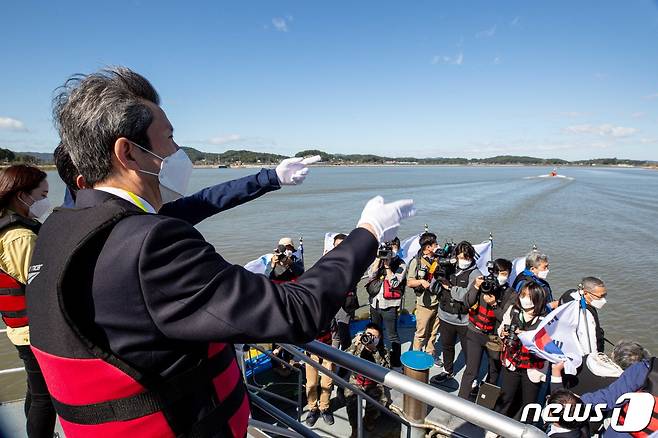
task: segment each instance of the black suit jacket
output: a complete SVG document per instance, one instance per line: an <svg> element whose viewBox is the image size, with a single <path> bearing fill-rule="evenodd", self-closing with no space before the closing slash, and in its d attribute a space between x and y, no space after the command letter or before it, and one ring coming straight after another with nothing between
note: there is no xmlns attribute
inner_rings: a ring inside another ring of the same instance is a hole
<svg viewBox="0 0 658 438"><path fill-rule="evenodd" d="M265 276L252 273L227 261L187 222L155 214L129 216L119 222L111 232L96 261L91 293L80 298L78 311L74 312L96 341L104 345L133 366L166 376L192 366L206 351L208 342L280 342L301 343L311 341L330 321L344 301L344 291L353 288L374 258L378 246L375 238L365 229L355 229L341 245L328 253L294 283L274 284ZM91 207L117 197L101 191L85 190L78 193L76 208Z"/></svg>

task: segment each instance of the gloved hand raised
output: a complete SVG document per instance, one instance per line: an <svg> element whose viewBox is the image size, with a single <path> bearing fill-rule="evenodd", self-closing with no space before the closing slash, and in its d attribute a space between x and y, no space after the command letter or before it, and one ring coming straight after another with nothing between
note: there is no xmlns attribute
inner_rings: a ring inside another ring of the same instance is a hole
<svg viewBox="0 0 658 438"><path fill-rule="evenodd" d="M358 222L357 226L365 228L372 232L380 243L390 241L396 236L401 220L416 215L416 210L412 199L400 200L385 204L382 196L376 196L368 201Z"/></svg>
<svg viewBox="0 0 658 438"><path fill-rule="evenodd" d="M297 157L285 159L277 166L275 170L280 184L283 185L296 185L303 182L308 172L308 165L314 163L319 162L322 158L318 155L306 158Z"/></svg>

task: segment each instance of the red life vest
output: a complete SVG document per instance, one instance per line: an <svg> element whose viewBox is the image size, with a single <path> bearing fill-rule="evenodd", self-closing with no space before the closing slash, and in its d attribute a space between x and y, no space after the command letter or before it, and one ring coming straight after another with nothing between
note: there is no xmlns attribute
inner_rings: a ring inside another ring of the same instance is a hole
<svg viewBox="0 0 658 438"><path fill-rule="evenodd" d="M546 362L529 351L525 346L521 345L519 350L516 352L508 350L506 342L504 345L500 358L502 363L511 365L517 369L533 369L542 368ZM511 320L515 325L525 331L534 329L539 323L541 319L538 317L533 318L533 320L528 322L521 321L519 308L514 307L511 311Z"/></svg>
<svg viewBox="0 0 658 438"><path fill-rule="evenodd" d="M0 312L3 321L8 327L15 328L23 327L28 325L28 321L25 296L25 286L7 273L0 271ZM26 218L16 214L10 214L0 219L0 233L8 228L18 225L38 233L41 224L35 220Z"/></svg>
<svg viewBox="0 0 658 438"><path fill-rule="evenodd" d="M654 396L654 401L652 415L650 422L644 429L638 432L629 432L630 435L637 438L647 438L652 434L658 431L658 370L656 367L656 363L657 359L654 356L651 360L649 372L643 386L643 392L648 392ZM626 403L620 415L620 422L623 426L629 405Z"/></svg>
<svg viewBox="0 0 658 438"><path fill-rule="evenodd" d="M377 384L376 383L376 382L362 375L358 374L355 376L355 380L358 385L362 387L369 387Z"/></svg>
<svg viewBox="0 0 658 438"><path fill-rule="evenodd" d="M469 321L478 329L486 334L490 334L493 333L495 327L496 317L493 308L488 305L477 304L479 305L472 307L469 311Z"/></svg>
<svg viewBox="0 0 658 438"><path fill-rule="evenodd" d="M532 369L543 368L545 361L539 358L525 347L521 345L519 354L513 355L504 347L501 353L501 360L503 363L507 362L512 365L517 369Z"/></svg>
<svg viewBox="0 0 658 438"><path fill-rule="evenodd" d="M127 216L140 213L126 208L122 201L109 201L95 207L77 210L56 210L43 226L40 241L33 256L35 276L26 290L31 319L32 350L38 361L67 438L84 437L245 437L250 411L248 398L232 345L221 343L199 343L189 347L198 353L198 358L190 368L166 377L147 370L137 369L114 354L90 327L76 324L75 306L70 305L82 295L91 293L95 264L87 261L100 252L112 228ZM70 228L71 222L79 225Z"/></svg>

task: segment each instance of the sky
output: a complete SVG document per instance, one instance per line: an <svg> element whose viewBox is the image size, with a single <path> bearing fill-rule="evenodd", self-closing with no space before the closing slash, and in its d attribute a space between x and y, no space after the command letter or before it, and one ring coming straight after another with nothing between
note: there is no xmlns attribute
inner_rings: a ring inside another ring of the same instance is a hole
<svg viewBox="0 0 658 438"><path fill-rule="evenodd" d="M658 0L534 1L491 0L481 1L205 1L22 1L3 2L0 6L0 147L21 151L51 152L59 141L51 116L51 101L57 90L71 74L93 72L110 65L125 65L151 80L161 96L162 106L175 127L177 143L209 152L243 149L291 155L303 149L319 149L332 153L370 153L388 156L484 158L497 155L522 155L573 160L603 157L658 160Z"/></svg>

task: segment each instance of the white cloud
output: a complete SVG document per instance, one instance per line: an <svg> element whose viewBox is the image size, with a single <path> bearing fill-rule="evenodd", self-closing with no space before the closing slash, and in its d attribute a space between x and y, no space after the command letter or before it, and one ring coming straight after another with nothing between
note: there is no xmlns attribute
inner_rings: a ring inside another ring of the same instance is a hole
<svg viewBox="0 0 658 438"><path fill-rule="evenodd" d="M292 17L285 18L281 17L275 17L271 19L272 23L272 24L277 31L284 32L288 32L289 28L288 27L288 23Z"/></svg>
<svg viewBox="0 0 658 438"><path fill-rule="evenodd" d="M493 64L498 65L502 63L502 60L500 56L496 56L493 60Z"/></svg>
<svg viewBox="0 0 658 438"><path fill-rule="evenodd" d="M638 131L636 128L617 126L609 124L604 124L596 126L588 124L584 124L580 125L576 125L565 128L565 132L573 134L592 134L606 137L623 138L631 136Z"/></svg>
<svg viewBox="0 0 658 438"><path fill-rule="evenodd" d="M22 121L7 117L0 117L0 130L21 131L26 131L27 129Z"/></svg>
<svg viewBox="0 0 658 438"><path fill-rule="evenodd" d="M646 95L644 98L648 100L658 99L658 93L653 93L655 94Z"/></svg>
<svg viewBox="0 0 658 438"><path fill-rule="evenodd" d="M646 116L646 113L644 112L635 112L631 114L632 117L637 119L642 118Z"/></svg>
<svg viewBox="0 0 658 438"><path fill-rule="evenodd" d="M494 36L495 35L497 26L495 25L489 29L484 30L477 33L475 34L476 38L490 38Z"/></svg>
<svg viewBox="0 0 658 438"><path fill-rule="evenodd" d="M642 138L638 141L642 144L658 144L658 139L654 138Z"/></svg>
<svg viewBox="0 0 658 438"><path fill-rule="evenodd" d="M437 55L433 57L431 63L434 65L438 64L457 65L463 65L463 52L461 52L455 56L439 56Z"/></svg>
<svg viewBox="0 0 658 438"><path fill-rule="evenodd" d="M511 26L517 26L520 22L521 17L520 16L516 16L510 23Z"/></svg>
<svg viewBox="0 0 658 438"><path fill-rule="evenodd" d="M244 140L243 137L237 134L231 134L226 136L216 137L211 138L205 142L207 143L215 145L222 145L230 143L237 142Z"/></svg>

